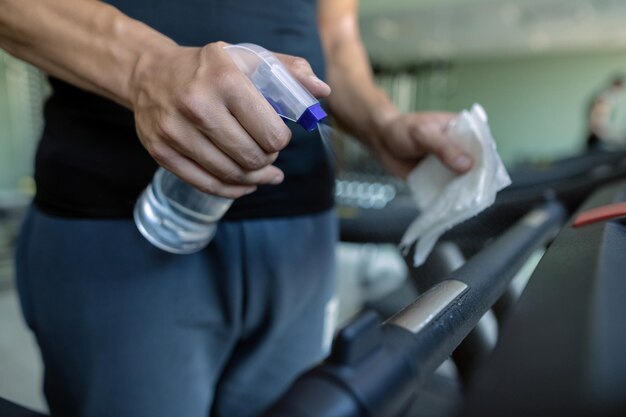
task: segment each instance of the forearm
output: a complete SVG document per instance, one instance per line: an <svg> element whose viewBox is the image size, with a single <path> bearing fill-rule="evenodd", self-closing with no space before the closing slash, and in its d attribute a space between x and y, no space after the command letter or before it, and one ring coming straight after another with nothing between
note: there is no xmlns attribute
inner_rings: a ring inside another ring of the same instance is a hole
<svg viewBox="0 0 626 417"><path fill-rule="evenodd" d="M318 0L320 4L319 15L320 29L328 67L328 77L333 93L330 97L330 107L340 124L357 138L369 145L389 172L405 179L421 158L432 152L447 166L455 172L464 173L472 167L472 160L461 148L447 137L446 128L456 115L452 113L436 112L401 113L393 104L384 92L375 85L368 58L363 46L358 28L357 13L358 0Z"/></svg>
<svg viewBox="0 0 626 417"><path fill-rule="evenodd" d="M84 89L107 97L127 107L131 107L130 83L140 58L150 52L176 45L173 41L144 24L132 19L110 5L94 0L0 0L0 47L11 54L36 66L48 73Z"/></svg>
<svg viewBox="0 0 626 417"><path fill-rule="evenodd" d="M387 95L375 84L369 61L360 38L355 16L345 15L339 20L322 29L322 37L328 65L327 76L333 92L329 98L329 104L333 114L343 128L360 140L373 147L377 148L381 139L381 128L390 120L399 115L399 111L392 103Z"/></svg>

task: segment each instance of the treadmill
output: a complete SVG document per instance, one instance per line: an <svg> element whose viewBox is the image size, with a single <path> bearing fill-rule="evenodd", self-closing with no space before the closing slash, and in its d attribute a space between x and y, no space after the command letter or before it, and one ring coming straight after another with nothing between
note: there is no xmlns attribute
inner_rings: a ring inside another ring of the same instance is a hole
<svg viewBox="0 0 626 417"><path fill-rule="evenodd" d="M547 250L522 297L504 324L495 350L470 381L465 399L459 404L458 416L587 416L608 417L626 415L626 306L626 223L621 219L604 220L611 208L584 214L580 227L572 228L572 221L565 226ZM375 312L364 312L338 334L330 357L323 363L301 376L278 402L264 413L264 417L408 417L413 401L420 396L435 370L474 328L482 316L503 294L516 272L534 250L551 242L568 216L569 210L557 201L549 200L526 214L457 270L449 274L400 312L383 322ZM601 189L580 209L580 213L609 204L626 201L626 183L621 182ZM37 417L42 416L0 399L0 415L4 417Z"/></svg>
<svg viewBox="0 0 626 417"><path fill-rule="evenodd" d="M626 211L626 183L620 182L603 188L593 195L563 228L567 212L557 201L549 201L525 215L513 226L455 271L394 316L382 322L375 312L364 312L338 334L330 358L297 379L285 395L264 413L264 417L410 417L409 411L437 367L448 357L505 290L517 269L536 248L551 243L517 305L504 325L495 351L470 382L456 412L458 417L481 416L582 416L609 417L626 415L626 302L626 223L622 218L606 219ZM0 414L4 417L37 417L41 416L0 400Z"/></svg>
<svg viewBox="0 0 626 417"><path fill-rule="evenodd" d="M626 220L626 182L620 182L600 189L594 194L562 230L538 266L521 298L502 329L499 342L488 361L477 372L470 383L466 403L458 416L552 416L556 417L575 416L626 416Z"/></svg>

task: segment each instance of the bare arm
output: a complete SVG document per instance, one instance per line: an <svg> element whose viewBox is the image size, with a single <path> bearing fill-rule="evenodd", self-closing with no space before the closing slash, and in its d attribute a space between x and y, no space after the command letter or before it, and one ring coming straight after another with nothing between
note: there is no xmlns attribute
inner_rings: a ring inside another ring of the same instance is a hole
<svg viewBox="0 0 626 417"><path fill-rule="evenodd" d="M131 88L131 77L142 55L177 47L175 42L140 22L130 18L108 4L90 0L0 0L0 47L8 52L37 66L46 72L89 91L105 96L127 107L132 109Z"/></svg>
<svg viewBox="0 0 626 417"><path fill-rule="evenodd" d="M134 112L138 135L144 146L157 162L203 191L235 198L254 190L258 184L282 182L283 172L271 165L290 139L290 132L269 104L239 70L223 50L223 42L212 43L200 48L179 46L172 40L144 24L125 15L115 8L97 0L0 0L0 47L53 75L84 89L114 100ZM330 91L328 86L315 80L307 61L282 55L282 60L316 96L326 96Z"/></svg>
<svg viewBox="0 0 626 417"><path fill-rule="evenodd" d="M373 149L392 173L402 177L406 176L424 154L430 152L436 154L444 163L457 172L462 173L471 167L471 161L458 146L448 140L445 134L445 127L456 114L437 112L403 114L395 107L385 93L375 85L369 61L360 36L357 16L358 0L320 0L319 23L327 62L329 83L333 89L333 93L329 98L330 107L340 124Z"/></svg>

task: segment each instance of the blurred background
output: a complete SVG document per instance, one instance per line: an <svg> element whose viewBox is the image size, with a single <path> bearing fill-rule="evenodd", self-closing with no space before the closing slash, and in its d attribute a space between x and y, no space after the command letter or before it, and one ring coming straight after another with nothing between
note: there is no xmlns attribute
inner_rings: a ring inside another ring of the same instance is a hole
<svg viewBox="0 0 626 417"><path fill-rule="evenodd" d="M491 127L503 160L510 165L530 160L553 159L581 151L587 135L586 114L592 97L606 86L614 76L626 70L626 2L615 0L396 0L387 1L362 0L362 34L372 59L379 67L383 84L392 90L398 103L407 109L442 109L458 111L478 102L487 110ZM404 75L391 81L381 74Z"/></svg>
<svg viewBox="0 0 626 417"><path fill-rule="evenodd" d="M402 110L442 110L459 111L479 102L485 109L500 153L508 168L527 163L545 163L584 152L589 134L589 114L594 98L608 87L614 78L626 72L626 1L620 0L361 0L360 18L362 34L379 82ZM0 395L37 409L45 409L40 392L40 367L33 341L22 323L15 296L11 258L20 217L33 192L33 155L42 126L41 107L48 90L45 78L40 72L0 51ZM339 245L340 319L344 320L360 308L368 298L384 295L402 282L409 273L394 244L352 243ZM366 152L356 145L340 140L338 146L339 181L336 194L342 207L384 206L404 191L401 183L383 176ZM357 189L360 184L376 185L376 199L359 198Z"/></svg>

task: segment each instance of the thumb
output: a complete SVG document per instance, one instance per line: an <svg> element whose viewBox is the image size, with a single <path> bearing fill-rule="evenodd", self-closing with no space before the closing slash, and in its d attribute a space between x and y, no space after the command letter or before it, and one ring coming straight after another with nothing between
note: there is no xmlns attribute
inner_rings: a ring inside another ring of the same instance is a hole
<svg viewBox="0 0 626 417"><path fill-rule="evenodd" d="M448 148L438 154L440 158L446 166L458 174L464 174L472 168L473 164L472 158L459 146L455 143L448 141Z"/></svg>
<svg viewBox="0 0 626 417"><path fill-rule="evenodd" d="M426 151L433 153L447 167L456 173L461 174L465 173L471 169L473 165L473 161L470 155L466 152L456 143L451 140L450 139L445 132L441 132L436 135L429 135L429 140L422 141L422 143L426 149Z"/></svg>

